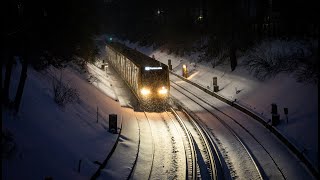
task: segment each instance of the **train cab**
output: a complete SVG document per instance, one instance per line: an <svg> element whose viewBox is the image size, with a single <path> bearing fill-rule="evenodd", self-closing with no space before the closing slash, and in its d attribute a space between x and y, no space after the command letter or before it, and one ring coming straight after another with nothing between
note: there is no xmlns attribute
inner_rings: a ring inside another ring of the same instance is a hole
<svg viewBox="0 0 320 180"><path fill-rule="evenodd" d="M169 83L168 68L167 66L143 66L141 70L141 81L140 96L143 101L148 102L160 102L164 103L167 99L169 95L170 85Z"/></svg>

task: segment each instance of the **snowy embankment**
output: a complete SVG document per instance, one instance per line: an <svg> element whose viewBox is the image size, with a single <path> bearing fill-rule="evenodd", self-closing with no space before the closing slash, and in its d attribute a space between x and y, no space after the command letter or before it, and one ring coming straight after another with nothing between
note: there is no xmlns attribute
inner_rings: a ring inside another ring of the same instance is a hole
<svg viewBox="0 0 320 180"><path fill-rule="evenodd" d="M11 132L16 149L6 157L2 157L2 179L43 179L46 177L53 177L53 179L88 179L95 173L99 166L95 161L102 163L110 151L117 137L117 134L112 134L108 132L108 115L113 113L117 114L126 113L122 111L119 103L113 99L117 98L111 87L101 87L104 91L96 88L89 83L85 75L81 76L76 72L70 68L59 70L52 67L46 70L39 72L30 67L28 70L28 75L24 91L19 113L15 115L7 109L3 109L2 116L2 132ZM79 101L72 104L68 104L63 107L57 105L53 98L52 77L59 79L61 74L63 82L78 90L79 96ZM14 66L11 79L10 94L11 99L14 98L20 75L21 64ZM118 115L118 127L120 127L121 119ZM99 115L97 123L97 107Z"/></svg>
<svg viewBox="0 0 320 180"><path fill-rule="evenodd" d="M168 59L171 59L173 71L179 75L182 75L182 65L186 64L189 69L189 80L209 89L213 90L212 85L212 78L217 77L219 89L218 94L232 101L236 100L240 104L262 116L266 122L270 123L271 115L271 104L275 103L278 107L278 112L280 115L280 123L275 127L281 132L304 153L312 163L315 168L318 169L318 86L315 84L297 82L295 77L291 74L287 73L278 73L275 77L261 81L251 75L243 64L245 56L238 59L238 67L232 72L229 63L222 64L213 68L211 62L203 62L197 63L197 52L190 56L179 57L172 54L168 54L158 49L154 50L150 47L141 47L136 44L125 42L130 48L135 48L141 52L162 62L168 65ZM288 108L288 122L284 113L284 108Z"/></svg>

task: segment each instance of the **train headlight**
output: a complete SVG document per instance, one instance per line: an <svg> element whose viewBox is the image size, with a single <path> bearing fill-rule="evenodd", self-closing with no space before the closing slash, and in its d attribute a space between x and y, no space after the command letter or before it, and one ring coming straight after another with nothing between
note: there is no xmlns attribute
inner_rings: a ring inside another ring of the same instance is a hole
<svg viewBox="0 0 320 180"><path fill-rule="evenodd" d="M150 90L146 88L142 88L141 90L141 94L145 96L146 95L150 94Z"/></svg>
<svg viewBox="0 0 320 180"><path fill-rule="evenodd" d="M164 87L160 87L162 88L158 91L159 93L160 94L167 94L168 93L168 89L167 88L163 86Z"/></svg>

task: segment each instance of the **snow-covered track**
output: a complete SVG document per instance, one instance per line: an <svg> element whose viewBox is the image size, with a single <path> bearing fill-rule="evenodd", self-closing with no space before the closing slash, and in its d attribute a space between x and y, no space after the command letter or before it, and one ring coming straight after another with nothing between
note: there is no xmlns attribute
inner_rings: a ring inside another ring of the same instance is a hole
<svg viewBox="0 0 320 180"><path fill-rule="evenodd" d="M134 162L133 166L127 179L151 179L151 174L153 169L154 159L155 147L153 134L151 128L150 122L146 114L146 112L142 111L144 112L135 112L135 115L138 122L139 130L139 148L137 154L136 159ZM142 154L148 154L148 159L144 159L147 157L142 157ZM151 151L150 149L151 146ZM147 164L145 163L148 162Z"/></svg>
<svg viewBox="0 0 320 180"><path fill-rule="evenodd" d="M186 163L186 179L194 180L197 179L197 165L196 152L195 148L194 141L191 135L183 121L178 114L177 114L175 110L171 108L172 109L170 109L173 114L183 130L184 134L186 138L182 138L184 139L183 142L185 151ZM173 118L172 121L174 122Z"/></svg>
<svg viewBox="0 0 320 180"><path fill-rule="evenodd" d="M214 155L214 153L216 154L217 152L215 148L211 148L213 147L212 141L210 141L209 136L207 136L204 129L200 126L199 127L198 123L185 111L182 112L187 116L188 120L191 124L197 135L197 136L190 132L191 128L188 129L184 121L180 115L172 108L170 108L171 112L174 114L180 125L184 127L185 131L185 133L190 135L191 140L201 142L196 146L202 146L203 148L204 154L201 156L205 156L202 158L206 160L206 167L210 175L209 174L210 179L216 180L217 179L223 179L222 176L218 177L218 174L217 169L219 168L220 172L223 169L219 167L221 166L220 161L215 161L214 157L218 157ZM197 154L198 152L198 155L203 154L198 151L196 151L195 142L191 142L193 143L189 143L194 147L191 149L195 150L193 154ZM195 156L194 160L197 160ZM205 179L207 179L203 177L199 177ZM199 169L196 170L199 172ZM198 165L200 164L199 162Z"/></svg>
<svg viewBox="0 0 320 180"><path fill-rule="evenodd" d="M276 128L271 125L259 115L255 112L244 106L234 101L222 96L217 93L213 92L205 87L201 85L191 81L171 71L170 72L173 76L178 78L183 81L188 83L199 89L209 95L233 107L246 114L261 124L271 132L285 145L292 151L299 160L305 164L305 165L313 175L315 178L319 178L319 172L317 168L312 163L303 152L304 152L304 150L298 147L287 137ZM281 173L283 175L282 170Z"/></svg>
<svg viewBox="0 0 320 180"><path fill-rule="evenodd" d="M176 127L172 122L169 116L164 112L135 112L140 126L141 143L138 157L132 177L129 179L186 179L185 170L185 159L184 148L181 135L177 131Z"/></svg>
<svg viewBox="0 0 320 180"><path fill-rule="evenodd" d="M121 120L121 125L120 130L117 137L116 142L115 141L114 145L108 155L104 161L100 166L96 172L91 178L91 180L95 180L96 179L100 176L101 170L105 168L107 164L109 159L110 159L114 152L118 144L120 137L122 129L122 122Z"/></svg>
<svg viewBox="0 0 320 180"><path fill-rule="evenodd" d="M210 114L216 119L230 132L228 136L229 136L228 141L232 141L231 144L233 144L234 148L241 152L241 156L237 157L242 160L240 161L246 162L244 166L246 165L248 167L233 169L232 167L232 163L228 162L230 171L234 171L229 173L231 173L233 178L238 177L237 173L246 175L245 179L246 178L253 179L263 179L263 176L260 169L251 153L245 144L233 129L223 120L218 116L205 107L203 104L205 104L211 107L212 105L207 102L193 93L172 81L171 82L171 87L177 91L185 96L196 104L204 109L204 110ZM281 170L277 165L275 161L273 161L276 165L283 176L284 179L286 179ZM193 119L198 119L189 111ZM262 146L260 142L251 134L258 143ZM243 128L248 132L245 127L241 126L239 127ZM245 172L238 172L240 171L244 170L242 171L248 170ZM221 149L225 149L222 147L218 148ZM267 151L265 148L263 150ZM230 135L232 136L234 137L230 137ZM255 171L251 170L255 169ZM238 125L240 125L239 122Z"/></svg>

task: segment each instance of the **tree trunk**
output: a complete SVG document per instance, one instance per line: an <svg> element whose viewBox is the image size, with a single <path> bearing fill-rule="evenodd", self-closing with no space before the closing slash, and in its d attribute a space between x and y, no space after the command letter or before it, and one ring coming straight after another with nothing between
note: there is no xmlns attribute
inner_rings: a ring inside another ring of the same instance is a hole
<svg viewBox="0 0 320 180"><path fill-rule="evenodd" d="M22 64L22 68L21 72L20 79L16 95L14 103L14 106L16 113L19 111L20 104L24 88L25 83L27 76L27 68L28 66L27 57L24 57Z"/></svg>
<svg viewBox="0 0 320 180"><path fill-rule="evenodd" d="M230 51L230 59L231 67L231 71L234 71L237 65L236 50L235 46L234 45L234 40L232 40L232 43Z"/></svg>
<svg viewBox="0 0 320 180"><path fill-rule="evenodd" d="M11 76L13 64L12 57L13 59L12 54L9 54L8 60L6 64L5 76L3 93L3 101L4 105L8 105L10 100L9 99L9 91Z"/></svg>

